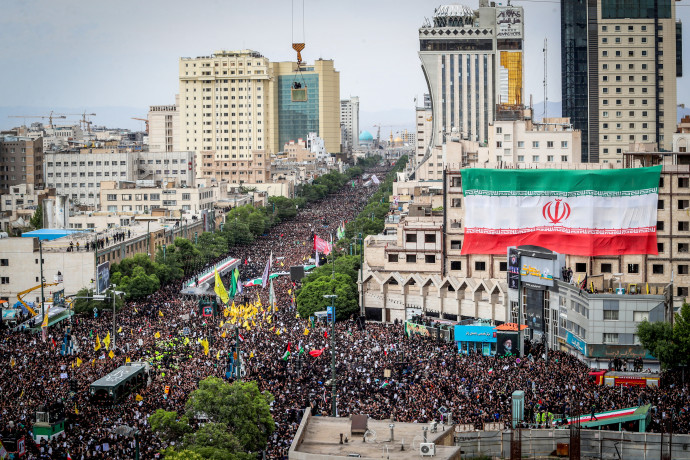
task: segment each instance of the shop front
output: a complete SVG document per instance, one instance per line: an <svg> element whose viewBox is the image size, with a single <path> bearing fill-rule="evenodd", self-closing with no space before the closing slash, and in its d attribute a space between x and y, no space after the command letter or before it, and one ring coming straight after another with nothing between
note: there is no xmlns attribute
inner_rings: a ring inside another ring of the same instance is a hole
<svg viewBox="0 0 690 460"><path fill-rule="evenodd" d="M456 325L454 330L455 340L458 346L459 352L464 354L473 353L480 353L485 356L490 356L496 354L496 345L497 341L496 334L496 330L494 326L480 325Z"/></svg>

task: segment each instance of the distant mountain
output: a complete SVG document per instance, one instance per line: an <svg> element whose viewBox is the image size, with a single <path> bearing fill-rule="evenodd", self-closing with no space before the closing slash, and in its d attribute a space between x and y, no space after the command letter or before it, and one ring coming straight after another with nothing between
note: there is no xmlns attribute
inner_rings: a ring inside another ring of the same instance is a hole
<svg viewBox="0 0 690 460"><path fill-rule="evenodd" d="M144 122L130 119L134 117L139 118L147 118L148 106L144 107L47 107L25 106L0 106L0 129L5 130L25 124L29 126L33 122L41 122L45 125L49 124L49 119L31 118L9 118L9 116L49 116L52 110L54 115L67 114L95 113L96 115L87 118L93 122L93 126L104 126L111 128L129 129L135 131L143 131L145 127ZM66 119L54 118L53 123L57 125L66 124L76 124L82 118L78 115L68 115Z"/></svg>

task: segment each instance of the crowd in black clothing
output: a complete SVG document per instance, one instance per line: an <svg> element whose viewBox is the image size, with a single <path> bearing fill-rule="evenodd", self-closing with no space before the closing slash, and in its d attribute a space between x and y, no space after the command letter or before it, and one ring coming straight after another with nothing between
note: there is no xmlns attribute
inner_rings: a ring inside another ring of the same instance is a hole
<svg viewBox="0 0 690 460"><path fill-rule="evenodd" d="M123 424L139 429L142 459L154 458L167 444L152 433L146 419L158 408L182 412L189 393L195 389L198 381L208 376L225 377L228 352L235 348L234 336L218 325L228 317L213 318L199 316L196 299L179 296L180 286L170 284L142 301L130 302L117 316L118 331L114 359L109 358L105 350L94 351L95 337L104 338L113 325L107 308L96 317L86 316L75 317L71 331L79 350L72 356L62 356L51 340L60 343L68 325L63 323L50 328L46 342L37 334L4 331L0 337L0 429L11 422L22 431L30 430L36 407L62 398L68 413L64 435L36 446L28 442L29 458L65 459L68 452L73 459L133 459L135 441L115 435L113 429ZM690 432L688 385L682 385L676 375L665 376L659 388L611 388L590 383L586 366L570 355L550 350L547 365L538 346L531 352L534 359L501 358L458 354L457 345L419 337L405 338L402 325L367 322L364 331L354 319L336 324L336 353L338 380L337 415L367 414L374 418L423 423L439 418L441 405L448 409L455 421L481 428L488 422L506 423L511 417L510 396L514 390L524 390L526 415L530 421L540 411L574 415L587 413L594 403L601 411L652 403L651 430L658 430L663 419L673 417L674 432ZM275 396L271 411L277 424L266 450L266 458L284 459L305 407L310 407L315 415L330 415L330 393L323 384L330 378L330 337L325 337L325 325L310 326L308 319L297 317L292 300L295 287L288 276L275 277L276 312L270 312L267 287L248 287L234 302L263 302L253 327L242 330L241 352L248 378ZM344 220L354 219L373 189L348 187L302 210L296 218L280 223L250 246L234 248L233 256L243 261L239 271L243 280L260 277L270 253L274 256L273 272L288 271L290 266L305 264L312 251L312 232L325 239ZM152 361L152 384L140 391L141 402L133 395L115 406L99 406L89 402L88 385L129 360ZM172 356L185 359L151 360L157 350L173 341ZM298 354L301 345L306 351L326 349L319 358ZM207 338L211 346L207 356L196 339ZM177 340L183 328L190 328L189 343ZM290 359L281 359L289 343L294 353ZM69 380L76 381L77 394L70 395ZM393 369L392 377L384 377L384 369ZM78 356L84 364L72 366Z"/></svg>
<svg viewBox="0 0 690 460"><path fill-rule="evenodd" d="M125 241L125 239L131 237L131 230L126 231L118 231L109 236L97 238L96 241L89 240L83 244L79 241L75 242L71 240L66 252L79 252L82 247L86 252L91 251L95 252L97 248L99 249L103 249L111 244L114 244Z"/></svg>

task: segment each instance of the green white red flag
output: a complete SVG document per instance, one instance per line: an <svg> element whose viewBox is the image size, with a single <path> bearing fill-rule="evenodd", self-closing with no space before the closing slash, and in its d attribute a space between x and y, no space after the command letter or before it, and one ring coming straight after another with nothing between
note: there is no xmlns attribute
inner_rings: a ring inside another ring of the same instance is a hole
<svg viewBox="0 0 690 460"><path fill-rule="evenodd" d="M462 171L462 183L465 200L465 236L461 254L506 254L508 246L537 245L562 254L589 256L634 254L657 254L656 228L657 216L658 188L661 166L645 168L596 170L552 170L466 169Z"/></svg>

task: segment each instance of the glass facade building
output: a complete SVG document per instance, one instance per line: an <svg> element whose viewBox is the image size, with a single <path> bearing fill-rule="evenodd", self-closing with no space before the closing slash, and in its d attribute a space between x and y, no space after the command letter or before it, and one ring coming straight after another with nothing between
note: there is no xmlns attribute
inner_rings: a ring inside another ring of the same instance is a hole
<svg viewBox="0 0 690 460"><path fill-rule="evenodd" d="M289 75L282 75L278 77L278 107L279 141L280 148L291 140L297 141L298 138L306 139L309 132L316 132L320 137L319 126L319 74L306 74L297 76ZM306 102L298 101L293 101L291 90L293 84L296 80L307 88L307 98Z"/></svg>

